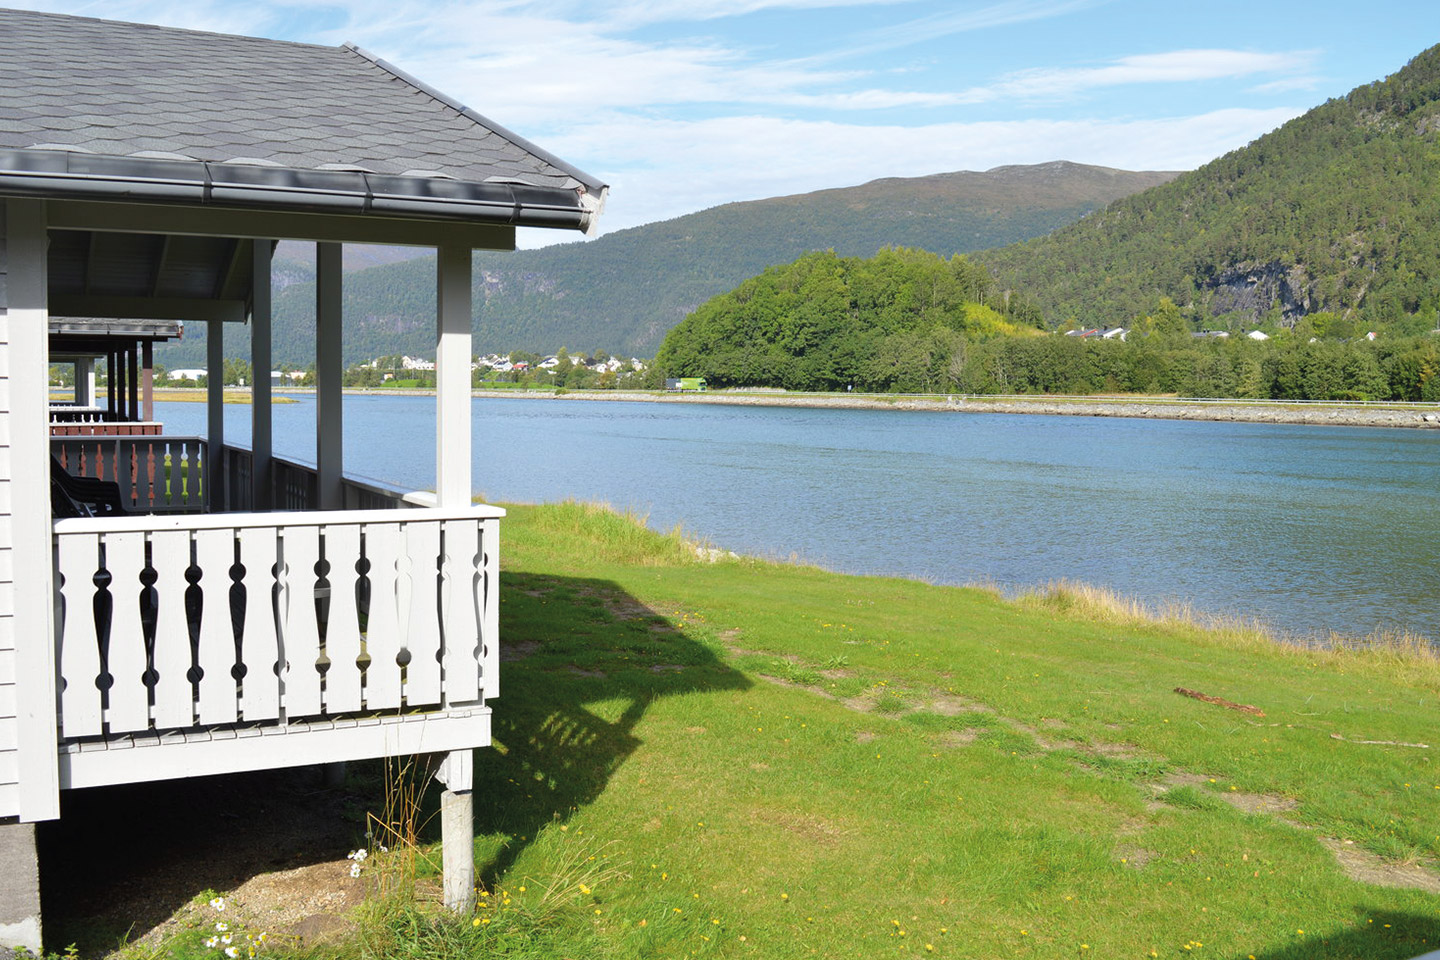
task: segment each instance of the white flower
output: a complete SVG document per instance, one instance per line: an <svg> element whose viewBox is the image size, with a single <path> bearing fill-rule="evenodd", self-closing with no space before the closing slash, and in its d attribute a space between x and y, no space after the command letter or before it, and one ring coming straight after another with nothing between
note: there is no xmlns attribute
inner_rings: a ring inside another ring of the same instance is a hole
<svg viewBox="0 0 1440 960"><path fill-rule="evenodd" d="M227 947L225 950L225 955L233 960L239 956L239 950L235 947Z"/></svg>
<svg viewBox="0 0 1440 960"><path fill-rule="evenodd" d="M350 876L353 878L358 878L361 874L361 867L359 863L353 863L350 869Z"/></svg>
<svg viewBox="0 0 1440 960"><path fill-rule="evenodd" d="M224 898L217 896L209 901L209 905L217 911L224 911L226 904Z"/></svg>
<svg viewBox="0 0 1440 960"><path fill-rule="evenodd" d="M359 862L363 862L369 854L365 848L360 848L359 850L353 851L347 855L347 858Z"/></svg>
<svg viewBox="0 0 1440 960"><path fill-rule="evenodd" d="M215 930L222 933L228 930L228 925L224 922L217 922L215 925Z"/></svg>
<svg viewBox="0 0 1440 960"><path fill-rule="evenodd" d="M381 853L388 853L388 848L384 845L380 845L379 849Z"/></svg>
<svg viewBox="0 0 1440 960"><path fill-rule="evenodd" d="M222 944L229 944L233 941L233 936L227 933L219 939Z"/></svg>
<svg viewBox="0 0 1440 960"><path fill-rule="evenodd" d="M219 946L219 938L213 936L204 941L205 946L213 948Z"/></svg>

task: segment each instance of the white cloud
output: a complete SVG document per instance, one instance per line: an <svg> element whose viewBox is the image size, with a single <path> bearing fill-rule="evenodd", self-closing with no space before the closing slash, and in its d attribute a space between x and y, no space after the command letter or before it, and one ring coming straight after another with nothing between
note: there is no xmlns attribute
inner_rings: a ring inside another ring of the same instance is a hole
<svg viewBox="0 0 1440 960"><path fill-rule="evenodd" d="M824 62L883 52L913 45L946 36L1056 17L1107 4L1113 0L1002 0L977 9L960 8L909 20L869 31L861 41L809 59L808 62Z"/></svg>
<svg viewBox="0 0 1440 960"><path fill-rule="evenodd" d="M1069 97L1086 90L1135 84L1179 83L1247 77L1259 74L1289 73L1310 68L1315 56L1313 52L1268 53L1217 49L1196 49L1123 57L1110 64L1094 67L1025 70L1010 74L994 84L972 90L976 102L1001 98L1036 99Z"/></svg>

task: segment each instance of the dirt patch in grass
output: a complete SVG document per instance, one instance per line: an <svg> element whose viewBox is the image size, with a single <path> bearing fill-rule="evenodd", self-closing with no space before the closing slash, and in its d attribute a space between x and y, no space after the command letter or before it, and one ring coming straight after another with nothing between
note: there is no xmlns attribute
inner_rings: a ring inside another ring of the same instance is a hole
<svg viewBox="0 0 1440 960"><path fill-rule="evenodd" d="M867 713L873 712L875 707L875 701L866 697L860 696L843 699L839 701L844 707L858 712Z"/></svg>
<svg viewBox="0 0 1440 960"><path fill-rule="evenodd" d="M564 668L568 672L580 676L598 679L604 679L608 676L604 671L587 669L574 665L568 665Z"/></svg>
<svg viewBox="0 0 1440 960"><path fill-rule="evenodd" d="M1246 814L1277 814L1294 810L1298 805L1298 801L1278 794L1260 794L1237 791L1227 791L1218 793L1219 797Z"/></svg>
<svg viewBox="0 0 1440 960"><path fill-rule="evenodd" d="M833 680L848 679L857 676L853 670L836 668L834 669L823 669L819 671L820 675L825 678Z"/></svg>
<svg viewBox="0 0 1440 960"><path fill-rule="evenodd" d="M513 643L502 642L500 645L499 658L501 662L512 662L522 660L532 655L540 649L541 644L537 641L521 641Z"/></svg>
<svg viewBox="0 0 1440 960"><path fill-rule="evenodd" d="M674 664L654 664L649 667L649 670L654 673L667 673L682 672L686 667Z"/></svg>
<svg viewBox="0 0 1440 960"><path fill-rule="evenodd" d="M1116 858L1127 868L1138 870L1142 869L1149 863L1156 858L1157 854L1153 851L1136 845L1125 844L1117 847L1115 853Z"/></svg>
<svg viewBox="0 0 1440 960"><path fill-rule="evenodd" d="M1419 889L1432 894L1440 895L1440 872L1418 863L1404 864L1388 861L1350 842L1330 837L1320 837L1321 843L1332 852L1347 876L1356 881L1378 886Z"/></svg>
<svg viewBox="0 0 1440 960"><path fill-rule="evenodd" d="M873 732L864 730L855 732L855 739L857 743L866 744L873 742L878 736Z"/></svg>
<svg viewBox="0 0 1440 960"><path fill-rule="evenodd" d="M957 716L967 713L980 713L991 714L995 713L993 708L983 703L954 695L945 694L936 696L930 703L928 709L933 712L942 716Z"/></svg>
<svg viewBox="0 0 1440 960"><path fill-rule="evenodd" d="M804 840L817 845L832 846L839 842L844 832L841 828L829 820L813 815L785 811L763 810L754 810L751 817L757 821L777 826Z"/></svg>
<svg viewBox="0 0 1440 960"><path fill-rule="evenodd" d="M946 731L940 735L939 741L943 746L955 748L971 744L976 741L981 731L976 728L965 728L967 729Z"/></svg>

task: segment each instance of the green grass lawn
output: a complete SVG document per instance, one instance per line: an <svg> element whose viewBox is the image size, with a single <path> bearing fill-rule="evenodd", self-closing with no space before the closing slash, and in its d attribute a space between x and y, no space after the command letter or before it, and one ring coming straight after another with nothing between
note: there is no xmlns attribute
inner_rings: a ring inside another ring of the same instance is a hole
<svg viewBox="0 0 1440 960"><path fill-rule="evenodd" d="M707 563L677 536L663 537L602 509L563 505L513 508L503 525L502 692L495 705L495 748L476 755L476 846L486 894L477 915L449 921L421 908L382 908L342 953L418 957L893 957L1018 958L1207 957L1266 960L1408 958L1440 947L1440 893L1351 880L1332 846L1374 877L1440 878L1440 766L1435 762L1440 668L1420 651L1322 652L1283 647L1240 630L1207 633L1187 624L1142 622L1119 607L1072 593L1006 601L991 593L729 558ZM1263 716L1177 695L1176 686L1260 709Z"/></svg>

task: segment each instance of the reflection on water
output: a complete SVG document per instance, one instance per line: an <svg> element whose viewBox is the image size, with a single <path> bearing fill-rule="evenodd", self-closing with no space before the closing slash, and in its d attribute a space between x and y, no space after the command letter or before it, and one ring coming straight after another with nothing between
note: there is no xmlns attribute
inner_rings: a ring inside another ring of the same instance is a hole
<svg viewBox="0 0 1440 960"><path fill-rule="evenodd" d="M1440 433L1380 429L1007 415L770 408L531 399L475 400L475 487L496 501L597 500L641 511L658 530L681 524L719 546L744 553L808 559L843 571L891 573L955 583L986 581L1013 588L1064 578L1094 583L1151 601L1183 600L1204 611L1259 617L1289 632L1365 634L1380 627L1440 636ZM348 396L345 407L347 472L422 488L433 486L434 400L426 397ZM274 408L276 453L313 459L315 407L309 397ZM157 404L171 434L204 433L203 404ZM227 406L227 433L248 438L248 407Z"/></svg>

